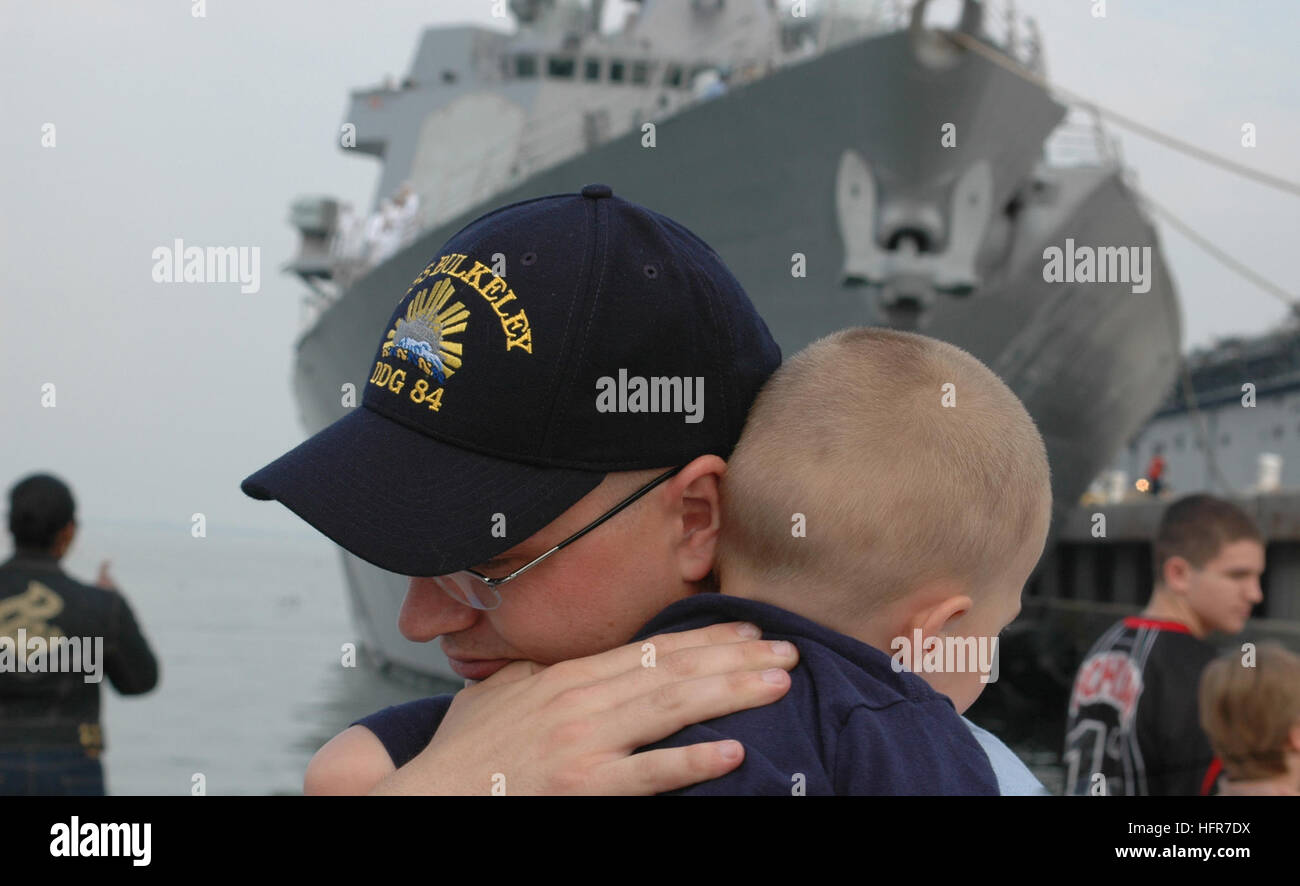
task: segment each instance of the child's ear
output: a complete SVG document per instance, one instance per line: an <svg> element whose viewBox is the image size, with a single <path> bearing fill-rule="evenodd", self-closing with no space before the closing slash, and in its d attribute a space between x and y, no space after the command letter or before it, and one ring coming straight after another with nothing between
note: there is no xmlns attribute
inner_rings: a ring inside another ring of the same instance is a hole
<svg viewBox="0 0 1300 886"><path fill-rule="evenodd" d="M676 548L678 567L683 580L695 582L703 579L713 570L721 524L720 481L726 470L726 463L717 456L707 455L693 460L673 480L669 489L678 533Z"/></svg>
<svg viewBox="0 0 1300 886"><path fill-rule="evenodd" d="M943 580L932 584L927 590L931 603L922 613L919 626L926 637L953 633L953 622L965 615L971 609L972 601L963 585L955 581Z"/></svg>

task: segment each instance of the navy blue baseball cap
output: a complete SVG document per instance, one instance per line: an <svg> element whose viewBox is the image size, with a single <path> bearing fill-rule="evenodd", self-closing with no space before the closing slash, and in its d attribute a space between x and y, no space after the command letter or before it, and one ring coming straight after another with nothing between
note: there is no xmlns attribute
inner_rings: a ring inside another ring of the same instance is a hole
<svg viewBox="0 0 1300 886"><path fill-rule="evenodd" d="M575 194L542 197L506 206L480 217L453 235L418 274L377 338L361 406L244 480L241 489L254 499L276 499L343 548L386 571L415 576L443 575L478 565L510 549L542 529L597 486L607 473L678 466L704 454L730 455L758 390L780 363L780 350L742 288L713 249L683 226L594 184Z"/></svg>

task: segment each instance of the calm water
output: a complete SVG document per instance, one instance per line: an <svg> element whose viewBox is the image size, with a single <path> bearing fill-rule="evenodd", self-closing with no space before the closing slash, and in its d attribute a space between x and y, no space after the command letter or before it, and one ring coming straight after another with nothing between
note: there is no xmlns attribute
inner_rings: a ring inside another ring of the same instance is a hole
<svg viewBox="0 0 1300 886"><path fill-rule="evenodd" d="M194 773L204 773L208 794L299 794L306 765L314 751L351 721L386 706L437 692L455 691L459 684L432 681L417 686L385 678L364 664L348 669L341 665L341 645L358 642L349 619L341 570L334 545L319 536L210 530L207 539L191 538L187 523L178 528L84 527L64 567L82 581L93 581L101 559L111 559L113 577L127 597L159 657L163 674L159 687L148 695L128 698L117 695L106 680L102 685L103 721L108 748L104 758L109 790L112 794L189 794ZM1059 791L1062 776L1054 754L1018 747L1018 752L1050 790Z"/></svg>
<svg viewBox="0 0 1300 886"><path fill-rule="evenodd" d="M101 690L107 750L104 758L110 794L189 794L193 774L205 774L208 794L299 794L306 763L317 748L354 719L390 704L456 687L431 683L424 688L392 683L363 664L351 669L341 666L342 644L357 641L350 624L338 556L329 541L311 536L232 533L210 527L207 539L190 538L188 524L178 528L86 527L63 566L82 581L94 581L100 559L112 559L112 572L161 660L160 686L146 696L122 697L105 680Z"/></svg>

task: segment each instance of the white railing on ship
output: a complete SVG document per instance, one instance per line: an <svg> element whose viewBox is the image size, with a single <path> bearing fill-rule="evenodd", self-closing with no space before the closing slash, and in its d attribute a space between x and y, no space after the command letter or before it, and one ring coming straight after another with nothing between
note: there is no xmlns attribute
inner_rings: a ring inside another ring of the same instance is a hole
<svg viewBox="0 0 1300 886"><path fill-rule="evenodd" d="M885 32L904 29L910 25L914 3L903 0L823 0L809 3L810 12L821 10L819 29L819 51L825 51L871 33ZM1041 36L1034 18L1018 13L1015 0L984 0L983 5L982 25L983 37L1016 61L1035 72L1045 73ZM944 3L934 2L927 8L924 23L930 27L954 28L959 20L963 4L957 0Z"/></svg>
<svg viewBox="0 0 1300 886"><path fill-rule="evenodd" d="M1088 166L1123 166L1119 141L1104 129L1099 111L1088 105L1073 105L1068 109L1066 117L1048 138L1044 146L1044 153L1049 165L1059 167Z"/></svg>
<svg viewBox="0 0 1300 886"><path fill-rule="evenodd" d="M1001 50L1027 68L1040 74L1046 73L1041 36L1036 22L1032 17L1020 14L1017 10L1015 0L997 0L984 3L983 29L988 39Z"/></svg>

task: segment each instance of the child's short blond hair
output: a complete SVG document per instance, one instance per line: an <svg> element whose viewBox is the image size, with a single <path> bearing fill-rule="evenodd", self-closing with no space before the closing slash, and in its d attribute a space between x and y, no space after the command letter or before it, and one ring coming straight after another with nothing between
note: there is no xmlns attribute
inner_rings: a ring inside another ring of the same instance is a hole
<svg viewBox="0 0 1300 886"><path fill-rule="evenodd" d="M1051 506L1049 466L1042 438L1022 403L992 371L964 350L930 337L879 328L852 328L821 338L786 361L762 389L752 408L723 483L718 572L725 590L727 574L740 570L767 584L797 584L820 593L831 591L857 615L898 599L932 577L985 582L1007 568L1031 533L1045 531Z"/></svg>
<svg viewBox="0 0 1300 886"><path fill-rule="evenodd" d="M1291 729L1300 723L1300 657L1277 644L1265 643L1256 647L1254 667L1243 664L1242 652L1234 650L1210 663L1202 673L1199 692L1200 721L1230 781L1248 781L1272 778L1287 772L1285 753Z"/></svg>

